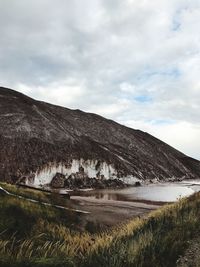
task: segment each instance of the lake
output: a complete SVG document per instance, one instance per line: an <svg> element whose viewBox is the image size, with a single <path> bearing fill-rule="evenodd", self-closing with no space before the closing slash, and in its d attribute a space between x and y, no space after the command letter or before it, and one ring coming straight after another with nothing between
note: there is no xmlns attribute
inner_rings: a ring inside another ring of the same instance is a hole
<svg viewBox="0 0 200 267"><path fill-rule="evenodd" d="M69 221L72 216L72 228L83 230L87 230L91 232L97 232L108 227L127 221L136 217L146 216L150 212L159 208L166 203L174 202L182 197L186 197L196 192L200 191L200 179L198 180L188 180L180 182L157 183L153 184L144 185L136 187L129 187L122 189L104 189L71 191L64 189L57 190L50 188L46 188L50 191L62 194L69 192L70 196L70 200L66 200L66 208L82 211L82 213L70 212ZM78 223L74 223L77 219Z"/></svg>
<svg viewBox="0 0 200 267"><path fill-rule="evenodd" d="M195 192L200 191L200 180L187 180L187 181L168 183L160 183L145 185L137 187L130 187L123 189L104 189L94 190L82 191L78 191L71 193L73 196L88 197L88 199L108 200L119 201L129 201L127 202L138 201L167 202L172 202L176 201L180 198L189 196Z"/></svg>

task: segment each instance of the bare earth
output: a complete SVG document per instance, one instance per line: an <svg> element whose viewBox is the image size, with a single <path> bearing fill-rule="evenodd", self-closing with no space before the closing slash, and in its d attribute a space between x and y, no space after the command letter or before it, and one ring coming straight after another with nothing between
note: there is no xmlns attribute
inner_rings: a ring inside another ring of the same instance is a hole
<svg viewBox="0 0 200 267"><path fill-rule="evenodd" d="M78 209L91 212L88 214L84 215L84 217L87 222L91 222L99 224L106 226L112 226L118 223L124 222L131 219L135 217L142 216L152 211L153 210L157 209L162 205L159 203L148 203L134 202L120 201L96 199L80 196L71 196L71 199Z"/></svg>
<svg viewBox="0 0 200 267"><path fill-rule="evenodd" d="M189 246L184 255L179 259L177 263L177 267L200 267L200 237L198 237L193 240L189 241Z"/></svg>

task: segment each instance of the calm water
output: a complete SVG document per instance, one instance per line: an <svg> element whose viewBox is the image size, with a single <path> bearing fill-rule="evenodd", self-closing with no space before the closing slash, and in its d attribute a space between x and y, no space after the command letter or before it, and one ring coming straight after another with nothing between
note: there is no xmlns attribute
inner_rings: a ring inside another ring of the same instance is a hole
<svg viewBox="0 0 200 267"><path fill-rule="evenodd" d="M169 202L173 202L177 200L182 197L189 196L195 192L200 191L200 179L195 181L187 181L176 183L155 184L147 185L139 187L132 187L124 189L110 190L109 189L105 190L98 190L84 191L73 193L73 195L85 196L94 199L110 200L121 201L130 201L139 200L152 201Z"/></svg>

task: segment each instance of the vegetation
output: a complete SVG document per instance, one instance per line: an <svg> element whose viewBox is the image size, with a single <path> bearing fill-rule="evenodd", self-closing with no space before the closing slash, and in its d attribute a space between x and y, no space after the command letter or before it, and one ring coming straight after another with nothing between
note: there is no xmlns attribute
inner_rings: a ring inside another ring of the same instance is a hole
<svg viewBox="0 0 200 267"><path fill-rule="evenodd" d="M132 266L139 267L171 267L176 266L176 262L179 257L187 248L188 241L200 234L200 226L199 222L200 214L200 192L186 199L181 200L175 204L167 205L145 217L132 220L128 223L120 225L104 232L93 234L86 232L73 231L70 222L74 224L78 224L79 220L78 216L73 217L72 213L51 207L47 207L39 203L33 203L26 200L6 195L0 195L0 266L5 267L25 267L32 266L36 267L51 266L61 267L70 266L91 267L95 266L116 267ZM33 198L40 198L48 200L48 196L43 193L31 190L17 189L10 185L5 188L12 190L20 190L20 194L27 194Z"/></svg>

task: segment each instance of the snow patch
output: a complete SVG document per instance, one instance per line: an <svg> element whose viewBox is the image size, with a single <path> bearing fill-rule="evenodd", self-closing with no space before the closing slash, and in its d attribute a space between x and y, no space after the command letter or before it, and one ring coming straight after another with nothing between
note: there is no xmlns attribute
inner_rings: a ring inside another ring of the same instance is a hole
<svg viewBox="0 0 200 267"><path fill-rule="evenodd" d="M141 184L141 180L136 177L132 175L127 175L129 176L121 177L118 179L120 180L127 184L131 185L135 185L136 182L140 182Z"/></svg>
<svg viewBox="0 0 200 267"><path fill-rule="evenodd" d="M94 178L101 177L101 174L106 179L113 179L117 177L117 172L114 167L110 164L108 164L105 162L100 162L96 160L85 160L81 159L79 160L73 160L71 164L71 166L67 167L63 164L53 164L42 169L42 170L38 171L35 173L35 177L33 182L34 186L41 185L49 184L52 180L56 173L61 173L66 176L66 178L73 173L79 172L80 167L84 168L84 173L90 178Z"/></svg>
<svg viewBox="0 0 200 267"><path fill-rule="evenodd" d="M8 117L16 115L16 113L9 113L5 114L0 114L1 117Z"/></svg>

